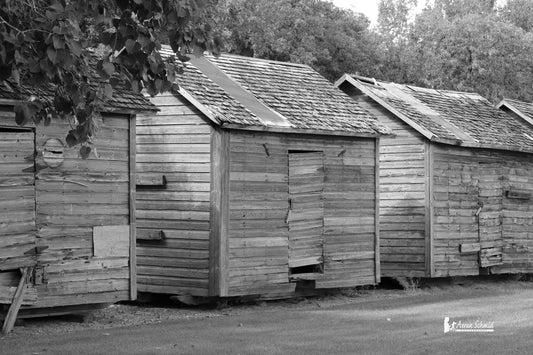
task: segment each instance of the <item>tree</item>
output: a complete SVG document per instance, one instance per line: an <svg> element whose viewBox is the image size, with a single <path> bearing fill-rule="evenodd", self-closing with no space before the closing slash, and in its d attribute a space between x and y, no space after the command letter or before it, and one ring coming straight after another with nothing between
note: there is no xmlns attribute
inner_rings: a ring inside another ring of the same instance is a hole
<svg viewBox="0 0 533 355"><path fill-rule="evenodd" d="M504 96L530 100L533 96L533 91L529 83L533 80L533 36L517 27L500 20L497 15L469 14L456 18L452 22L431 20L433 21L418 22L413 31L415 57L413 73L419 73L419 77L412 81L425 86L463 91L475 91L496 102Z"/></svg>
<svg viewBox="0 0 533 355"><path fill-rule="evenodd" d="M348 10L340 9L330 2L319 0L227 0L220 3L219 12L220 24L225 35L226 51L237 54L275 60L307 64L329 79L335 79L345 72L352 72L370 68L376 69L374 58L378 55L376 42L369 28L369 21L364 15Z"/></svg>
<svg viewBox="0 0 533 355"><path fill-rule="evenodd" d="M380 7L380 24L378 31L387 52L382 67L383 79L433 88L477 92L495 102L505 96L529 101L533 99L533 89L530 84L533 80L533 33L526 32L527 19L519 14L528 13L528 1L512 0L501 10L495 7L495 0L436 0L426 3L425 9L406 25L405 22L411 0L396 0Z"/></svg>
<svg viewBox="0 0 533 355"><path fill-rule="evenodd" d="M529 0L508 0L501 10L501 14L503 19L514 25L519 27L527 32L533 32L533 1Z"/></svg>
<svg viewBox="0 0 533 355"><path fill-rule="evenodd" d="M145 89L152 95L170 88L181 65L172 58L163 59L158 51L164 41L169 43L180 59L186 60L189 53L216 49L218 44L213 33L213 11L217 0L0 0L0 80L27 98L26 102L15 107L16 122L21 125L31 122L48 124L52 116L71 120L74 128L67 133L66 141L71 146L79 144L81 155L85 157L90 153L92 139L96 131L95 119L104 102L112 96L114 87L121 86L136 91ZM28 86L47 84L46 90L53 93L53 98L28 96Z"/></svg>
<svg viewBox="0 0 533 355"><path fill-rule="evenodd" d="M406 38L410 28L409 23L414 10L417 5L417 0L380 0L378 4L378 30L382 35L390 38L389 41L398 41Z"/></svg>
<svg viewBox="0 0 533 355"><path fill-rule="evenodd" d="M380 77L386 77L388 81L405 82L409 77L408 73L413 59L413 53L410 46L409 40L412 18L417 4L417 0L380 0L378 4L378 18L377 35L381 44L380 48L382 52L380 70Z"/></svg>

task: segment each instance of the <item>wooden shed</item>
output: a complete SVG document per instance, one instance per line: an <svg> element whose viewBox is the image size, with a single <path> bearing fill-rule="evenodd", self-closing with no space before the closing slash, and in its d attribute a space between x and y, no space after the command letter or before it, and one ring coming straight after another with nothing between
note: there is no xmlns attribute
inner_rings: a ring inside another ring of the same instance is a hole
<svg viewBox="0 0 533 355"><path fill-rule="evenodd" d="M438 90L381 82L353 75L344 75L335 84L376 116L380 121L393 129L396 138L382 138L380 148L380 252L382 276L432 277L494 273L533 272L533 137L532 126L522 119L506 114L478 94Z"/></svg>
<svg viewBox="0 0 533 355"><path fill-rule="evenodd" d="M377 249L376 156L379 133L387 131L356 103L308 66L227 55L192 59L179 80L179 89L172 94L157 96L152 101L161 111L140 117L137 123L137 234L138 288L140 292L222 297L253 295L275 298L294 295L298 280L316 289L371 284L379 282L379 266Z"/></svg>
<svg viewBox="0 0 533 355"><path fill-rule="evenodd" d="M0 88L0 303L7 309L18 289L17 297L23 290L21 314L33 313L46 314L66 312L96 304L136 299L135 263L135 179L135 116L137 112L156 111L155 107L141 95L134 95L116 89L114 97L105 104L94 145L95 149L86 160L79 156L79 147L68 148L64 138L71 127L67 121L52 120L51 124L21 127L14 122L14 107L22 96L2 84Z"/></svg>

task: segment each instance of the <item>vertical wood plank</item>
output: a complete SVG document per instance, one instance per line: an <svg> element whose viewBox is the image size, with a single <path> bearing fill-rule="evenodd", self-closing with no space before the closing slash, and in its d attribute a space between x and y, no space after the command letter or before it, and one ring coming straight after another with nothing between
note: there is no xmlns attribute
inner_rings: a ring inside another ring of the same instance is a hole
<svg viewBox="0 0 533 355"><path fill-rule="evenodd" d="M308 152L294 151L288 153L289 171L288 169L289 210L287 221L289 229L289 267L296 267L319 264L323 264L324 260L324 183L325 176L324 170L324 151L318 151ZM306 205L301 207L304 200Z"/></svg>
<svg viewBox="0 0 533 355"><path fill-rule="evenodd" d="M211 162L210 191L210 227L209 250L209 296L218 296L220 291L220 254L221 250L220 243L221 208L222 194L221 184L222 180L221 171L222 139L222 135L221 130L214 129L211 134L211 148L210 146Z"/></svg>
<svg viewBox="0 0 533 355"><path fill-rule="evenodd" d="M17 316L19 310L22 304L26 287L26 281L30 267L24 267L22 273L19 283L14 296L13 301L7 313L2 329L2 334L8 334L13 329Z"/></svg>
<svg viewBox="0 0 533 355"><path fill-rule="evenodd" d="M432 142L425 142L424 146L425 158L425 201L426 199L425 208L425 260L426 276L433 277L434 275L433 239L432 230L433 232L433 220L432 216L433 212L433 165Z"/></svg>
<svg viewBox="0 0 533 355"><path fill-rule="evenodd" d="M209 296L222 296L227 295L228 286L227 282L228 274L228 242L229 208L229 132L224 130L213 130L211 141L211 172L210 211L210 222L211 228L209 246Z"/></svg>
<svg viewBox="0 0 533 355"><path fill-rule="evenodd" d="M380 203L380 184L379 180L380 172L379 166L380 154L380 140L378 137L375 141L375 201L375 254L374 258L375 264L375 282L379 283L381 278L380 255L380 217L380 211L379 207Z"/></svg>
<svg viewBox="0 0 533 355"><path fill-rule="evenodd" d="M136 211L135 207L136 197L136 180L135 176L136 162L136 115L131 115L129 122L129 209L130 231L130 263L129 261L130 269L130 299L134 301L137 297L137 276L136 269L137 265L136 258Z"/></svg>
<svg viewBox="0 0 533 355"><path fill-rule="evenodd" d="M228 296L229 266L229 233L230 211L230 196L231 192L230 187L230 131L221 130L221 159L220 163L221 169L221 201L220 208L221 212L220 229L220 243L219 264L220 269L219 273L220 283L220 296Z"/></svg>

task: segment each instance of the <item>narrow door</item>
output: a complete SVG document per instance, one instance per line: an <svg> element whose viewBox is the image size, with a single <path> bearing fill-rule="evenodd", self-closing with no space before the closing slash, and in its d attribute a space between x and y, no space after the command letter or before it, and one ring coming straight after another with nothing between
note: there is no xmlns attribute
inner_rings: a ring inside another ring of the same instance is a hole
<svg viewBox="0 0 533 355"><path fill-rule="evenodd" d="M488 267L502 264L502 249L503 245L502 234L502 209L503 199L502 176L502 168L500 164L496 163L480 163L479 170L479 198L480 208L478 213L480 252L480 267Z"/></svg>
<svg viewBox="0 0 533 355"><path fill-rule="evenodd" d="M0 270L13 270L25 266L30 266L34 264L35 254L34 250L36 239L35 208L34 141L34 133L29 131L20 131L0 128Z"/></svg>
<svg viewBox="0 0 533 355"><path fill-rule="evenodd" d="M324 189L324 175L323 152L300 152L290 151L289 156L289 214L287 219L289 228L289 265L292 274L322 272L323 263L324 225L323 219L324 211L323 193Z"/></svg>

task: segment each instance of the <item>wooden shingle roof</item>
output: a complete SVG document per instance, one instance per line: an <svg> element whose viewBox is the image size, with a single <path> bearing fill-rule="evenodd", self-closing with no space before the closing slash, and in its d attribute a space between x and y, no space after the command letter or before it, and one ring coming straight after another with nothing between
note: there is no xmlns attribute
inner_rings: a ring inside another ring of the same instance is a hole
<svg viewBox="0 0 533 355"><path fill-rule="evenodd" d="M351 84L402 120L430 140L443 143L471 147L533 152L532 129L523 122L495 107L486 99L479 94L453 91L429 89L407 85L381 82L353 75L346 74L334 84L338 86Z"/></svg>
<svg viewBox="0 0 533 355"><path fill-rule="evenodd" d="M220 125L231 128L243 128L276 131L327 134L373 136L390 133L389 129L379 123L378 120L310 67L303 65L230 55L222 55L218 57L208 56L204 57L215 69L210 73L206 73L205 66L197 68L194 60L186 64L185 73L177 77L181 93L199 106L198 108ZM260 112L266 113L265 109L271 111L271 116L278 119L265 118ZM242 99L247 95L254 99ZM168 50L167 55L173 54ZM264 106L260 108L252 106Z"/></svg>
<svg viewBox="0 0 533 355"><path fill-rule="evenodd" d="M529 103L521 101L509 99L504 99L496 106L499 108L506 108L513 112L520 117L525 121L530 124L533 129L533 103Z"/></svg>
<svg viewBox="0 0 533 355"><path fill-rule="evenodd" d="M103 107L105 112L113 112L134 114L141 112L157 111L159 109L148 100L142 93L135 93L119 85L114 88L112 97L103 102ZM5 102L16 103L26 99L32 96L36 96L45 100L52 100L54 96L55 87L50 84L44 83L38 86L32 85L25 85L20 89L13 82L0 82L0 100ZM95 90L99 84L103 81L97 73L96 66L98 55L94 54L91 58L90 76L92 81L92 86Z"/></svg>

